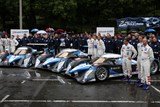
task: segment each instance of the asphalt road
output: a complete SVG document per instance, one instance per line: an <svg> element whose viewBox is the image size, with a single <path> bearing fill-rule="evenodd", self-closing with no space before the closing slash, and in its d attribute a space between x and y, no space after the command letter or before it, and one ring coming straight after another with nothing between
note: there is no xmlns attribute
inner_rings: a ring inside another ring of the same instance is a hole
<svg viewBox="0 0 160 107"><path fill-rule="evenodd" d="M103 82L90 83L85 85L79 84L74 80L65 76L42 70L27 69L13 68L0 68L0 107L160 107L160 74L153 75L152 78L153 82L149 90L145 91L138 87L134 84L135 76L131 84L121 81L121 78L114 78L107 80Z"/></svg>

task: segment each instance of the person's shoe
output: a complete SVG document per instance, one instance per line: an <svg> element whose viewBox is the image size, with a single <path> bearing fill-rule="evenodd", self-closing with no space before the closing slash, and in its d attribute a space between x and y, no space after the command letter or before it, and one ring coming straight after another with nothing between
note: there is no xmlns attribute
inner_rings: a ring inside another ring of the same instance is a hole
<svg viewBox="0 0 160 107"><path fill-rule="evenodd" d="M143 90L149 90L149 85L145 84L143 86Z"/></svg>

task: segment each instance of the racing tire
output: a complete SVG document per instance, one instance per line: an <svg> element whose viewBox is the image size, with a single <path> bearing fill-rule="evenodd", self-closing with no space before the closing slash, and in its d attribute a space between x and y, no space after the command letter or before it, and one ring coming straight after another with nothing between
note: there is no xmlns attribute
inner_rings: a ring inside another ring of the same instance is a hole
<svg viewBox="0 0 160 107"><path fill-rule="evenodd" d="M159 66L158 61L154 60L151 64L151 74L156 74L159 70Z"/></svg>
<svg viewBox="0 0 160 107"><path fill-rule="evenodd" d="M98 67L95 73L96 80L99 81L103 81L107 79L108 79L109 75L109 71L104 67Z"/></svg>

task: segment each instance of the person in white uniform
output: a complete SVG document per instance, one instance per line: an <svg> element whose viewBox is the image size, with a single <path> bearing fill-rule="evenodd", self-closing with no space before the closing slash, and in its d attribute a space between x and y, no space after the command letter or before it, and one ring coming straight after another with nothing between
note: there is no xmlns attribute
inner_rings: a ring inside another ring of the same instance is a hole
<svg viewBox="0 0 160 107"><path fill-rule="evenodd" d="M97 56L99 57L105 53L105 45L103 41L104 40L102 40L100 35L98 35L97 40L98 38L97 43Z"/></svg>
<svg viewBox="0 0 160 107"><path fill-rule="evenodd" d="M148 41L145 37L143 40L143 46L141 54L141 73L142 75L141 80L141 84L139 86L141 87L142 86L144 90L148 90L150 85L151 85L150 79L151 81L150 73L150 69L152 61L153 63L154 57L154 56L152 48L149 46L147 41Z"/></svg>
<svg viewBox="0 0 160 107"><path fill-rule="evenodd" d="M6 34L4 40L3 38L5 50L9 50L10 53L10 40Z"/></svg>
<svg viewBox="0 0 160 107"><path fill-rule="evenodd" d="M131 60L136 57L137 53L136 48L135 50L134 46L129 43L129 39L127 38L125 38L124 43L122 46L121 50L122 62L122 67L124 75L124 80L127 80L128 83L130 83L130 79L132 76L132 75Z"/></svg>
<svg viewBox="0 0 160 107"><path fill-rule="evenodd" d="M88 55L93 55L93 39L90 34L89 36L88 34L87 46L88 44Z"/></svg>
<svg viewBox="0 0 160 107"><path fill-rule="evenodd" d="M142 43L144 36L143 34L140 34L138 38L139 42L137 45L138 56L137 57L137 66L138 76L137 85L138 83L138 86L141 81L141 54L143 45L143 41Z"/></svg>
<svg viewBox="0 0 160 107"><path fill-rule="evenodd" d="M14 53L14 52L16 48L16 45L17 47L19 43L14 37L13 35L10 40L10 52L13 53Z"/></svg>
<svg viewBox="0 0 160 107"><path fill-rule="evenodd" d="M92 58L94 58L98 57L98 42L97 37L94 33L93 38L93 54Z"/></svg>
<svg viewBox="0 0 160 107"><path fill-rule="evenodd" d="M0 36L0 53L4 51L3 46L3 40Z"/></svg>

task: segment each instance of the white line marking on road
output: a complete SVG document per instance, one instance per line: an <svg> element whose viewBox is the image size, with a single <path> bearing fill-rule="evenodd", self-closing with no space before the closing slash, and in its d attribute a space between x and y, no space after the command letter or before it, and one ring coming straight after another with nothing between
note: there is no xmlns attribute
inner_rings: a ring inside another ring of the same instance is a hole
<svg viewBox="0 0 160 107"><path fill-rule="evenodd" d="M111 80L109 81L116 82L123 82L123 80ZM151 80L151 82L160 82L160 80ZM131 82L136 82L138 80L131 80Z"/></svg>
<svg viewBox="0 0 160 107"><path fill-rule="evenodd" d="M147 101L114 101L100 100L6 100L3 102L10 103L8 102L15 103L131 103L136 104L134 103L140 104L144 104L149 102ZM150 101L150 103L155 104L160 104L160 101Z"/></svg>
<svg viewBox="0 0 160 107"><path fill-rule="evenodd" d="M63 84L67 83L59 76L57 76L58 81Z"/></svg>
<svg viewBox="0 0 160 107"><path fill-rule="evenodd" d="M6 95L1 101L0 103L2 103L11 95Z"/></svg>
<svg viewBox="0 0 160 107"><path fill-rule="evenodd" d="M59 82L63 84L65 84L66 83L62 78L58 77L56 78L58 79L32 79L32 81L41 81L54 82ZM68 80L67 78L67 84L71 85L71 82L68 82L68 81L72 81L69 79Z"/></svg>
<svg viewBox="0 0 160 107"><path fill-rule="evenodd" d="M57 79L32 79L32 81L60 81Z"/></svg>
<svg viewBox="0 0 160 107"><path fill-rule="evenodd" d="M27 81L24 80L20 83L23 84Z"/></svg>
<svg viewBox="0 0 160 107"><path fill-rule="evenodd" d="M66 82L70 85L72 84L70 82Z"/></svg>
<svg viewBox="0 0 160 107"><path fill-rule="evenodd" d="M160 90L154 86L152 85L150 86L160 94Z"/></svg>

